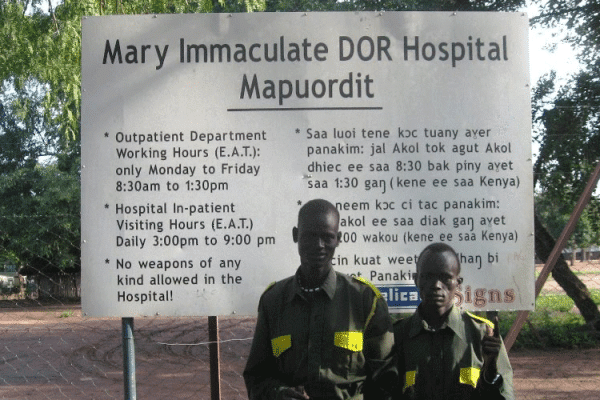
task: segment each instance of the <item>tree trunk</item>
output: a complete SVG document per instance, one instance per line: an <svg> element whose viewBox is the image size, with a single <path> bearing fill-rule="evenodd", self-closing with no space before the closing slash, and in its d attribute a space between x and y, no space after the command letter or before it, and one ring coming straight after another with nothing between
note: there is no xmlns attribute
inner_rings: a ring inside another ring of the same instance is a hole
<svg viewBox="0 0 600 400"><path fill-rule="evenodd" d="M567 294L575 303L587 323L595 326L595 328L600 330L600 311L592 299L589 291L585 285L570 269L561 253L552 271L552 276L560 286L564 289ZM550 234L540 220L536 212L535 217L535 251L538 258L545 262L549 257L555 245L556 241Z"/></svg>

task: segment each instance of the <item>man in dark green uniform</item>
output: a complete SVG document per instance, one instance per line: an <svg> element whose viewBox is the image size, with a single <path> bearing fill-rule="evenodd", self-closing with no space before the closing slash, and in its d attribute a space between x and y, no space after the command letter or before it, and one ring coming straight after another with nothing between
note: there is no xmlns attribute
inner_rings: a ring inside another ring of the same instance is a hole
<svg viewBox="0 0 600 400"><path fill-rule="evenodd" d="M467 312L460 312L454 305L454 295L461 281L459 259L452 247L443 243L435 243L425 248L418 258L415 282L420 292L421 302L413 316L395 323L394 327L400 382L396 399L424 399L457 400L480 399L490 400L497 399L513 399L512 371L507 354L499 334L497 325L488 320Z"/></svg>
<svg viewBox="0 0 600 400"><path fill-rule="evenodd" d="M293 239L298 245L300 265L295 275L271 285L262 295L259 303L257 324L251 351L243 374L250 400L321 399L325 400L360 399L386 400L398 378L393 361L393 331L386 303L376 288L368 282L336 272L332 266L332 259L341 237L339 230L339 213L332 204L324 200L312 200L302 207L298 216L298 226L293 229ZM364 396L366 385L371 397Z"/></svg>

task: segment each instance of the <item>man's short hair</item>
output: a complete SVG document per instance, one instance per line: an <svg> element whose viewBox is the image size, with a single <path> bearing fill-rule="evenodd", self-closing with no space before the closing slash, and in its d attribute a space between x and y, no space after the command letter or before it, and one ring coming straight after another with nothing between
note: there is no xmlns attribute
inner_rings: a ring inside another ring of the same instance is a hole
<svg viewBox="0 0 600 400"><path fill-rule="evenodd" d="M421 263L422 257L428 252L436 253L438 254L446 252L450 252L456 258L458 268L457 272L460 273L461 268L460 259L458 255L454 249L449 245L445 243L437 242L439 243L433 243L429 245L424 249L422 251L419 255L417 261L416 267L418 273Z"/></svg>
<svg viewBox="0 0 600 400"><path fill-rule="evenodd" d="M330 202L326 200L322 199L313 199L304 204L299 211L298 216L298 224L308 214L315 211L322 212L334 212L334 213L339 221L340 216L339 212L335 206Z"/></svg>

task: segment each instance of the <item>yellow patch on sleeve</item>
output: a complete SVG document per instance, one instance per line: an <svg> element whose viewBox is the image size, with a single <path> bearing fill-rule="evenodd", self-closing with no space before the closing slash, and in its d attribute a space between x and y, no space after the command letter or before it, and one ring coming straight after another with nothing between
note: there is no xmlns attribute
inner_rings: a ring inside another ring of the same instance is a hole
<svg viewBox="0 0 600 400"><path fill-rule="evenodd" d="M269 290L275 285L276 281L271 282L269 285L268 285L264 291L265 292L267 292Z"/></svg>
<svg viewBox="0 0 600 400"><path fill-rule="evenodd" d="M416 379L416 371L407 371L405 375L405 383L403 389L403 394L405 390L406 392L406 389L414 385L415 385Z"/></svg>
<svg viewBox="0 0 600 400"><path fill-rule="evenodd" d="M486 324L493 330L495 326L493 322L487 319L474 314L470 312L466 311L467 314L471 317L477 320Z"/></svg>
<svg viewBox="0 0 600 400"><path fill-rule="evenodd" d="M291 347L291 335L285 335L272 339L271 341L273 353L275 357L279 357L281 354Z"/></svg>
<svg viewBox="0 0 600 400"><path fill-rule="evenodd" d="M358 352L363 350L363 333L359 331L349 331L345 332L336 332L334 338L334 342L335 346L339 347L344 348L351 351Z"/></svg>
<svg viewBox="0 0 600 400"><path fill-rule="evenodd" d="M460 368L460 384L466 384L470 385L474 388L476 388L477 384L480 374L480 368L469 367L467 368Z"/></svg>
<svg viewBox="0 0 600 400"><path fill-rule="evenodd" d="M353 276L353 278L361 282L366 285L373 290L374 293L377 298L382 298L382 296L380 292L374 284L366 279L365 278Z"/></svg>
<svg viewBox="0 0 600 400"><path fill-rule="evenodd" d="M361 277L352 276L352 278L368 286L374 292L375 296L372 306L371 310L366 320L364 329L366 330L369 324L371 319L374 315L376 310L377 304L377 300L382 298L383 297L378 289L369 281Z"/></svg>

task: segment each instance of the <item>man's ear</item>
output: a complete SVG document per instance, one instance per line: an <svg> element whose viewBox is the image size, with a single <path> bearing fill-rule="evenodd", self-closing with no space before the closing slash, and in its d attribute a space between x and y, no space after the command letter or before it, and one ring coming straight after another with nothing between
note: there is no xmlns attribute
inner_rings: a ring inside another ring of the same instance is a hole
<svg viewBox="0 0 600 400"><path fill-rule="evenodd" d="M298 228L296 227L294 227L292 231L293 239L294 243L297 243L298 241Z"/></svg>
<svg viewBox="0 0 600 400"><path fill-rule="evenodd" d="M338 231L337 236L337 242L336 247L339 246L341 240L342 234L343 233Z"/></svg>
<svg viewBox="0 0 600 400"><path fill-rule="evenodd" d="M457 279L458 286L459 284L460 286L463 282L463 278L459 276Z"/></svg>

